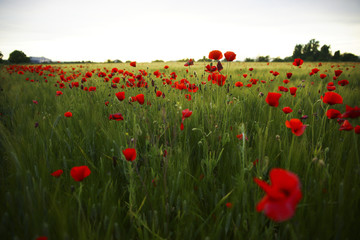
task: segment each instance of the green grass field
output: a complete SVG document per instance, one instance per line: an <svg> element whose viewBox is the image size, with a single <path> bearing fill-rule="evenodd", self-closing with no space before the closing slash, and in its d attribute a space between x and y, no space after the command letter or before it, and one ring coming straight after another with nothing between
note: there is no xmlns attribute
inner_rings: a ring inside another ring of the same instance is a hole
<svg viewBox="0 0 360 240"><path fill-rule="evenodd" d="M336 119L328 119L325 112L332 107L344 114L346 105L353 107L360 105L360 65L356 63L305 63L299 68L289 63L223 63L224 68L221 73L228 76L223 87L212 83L204 70L207 63L197 62L192 67L185 67L183 63L138 63L136 67L125 64L78 64L70 65L56 64L51 67L15 68L1 65L0 78L0 148L1 153L0 184L0 239L35 239L43 235L51 239L279 239L360 239L359 220L360 212L360 170L359 135L353 131L339 131L340 125ZM282 222L276 222L256 210L256 205L266 194L254 181L255 177L269 182L269 171L274 168L285 169L297 175L301 183L302 197L292 218ZM139 69L144 70L149 74L141 76L147 87L127 87L126 83L132 76L117 72L107 82L97 74L103 72L109 75L115 67L139 75ZM278 86L297 87L296 97L283 91L277 108L268 105L265 99L269 92L278 92ZM321 100L329 82L334 82L335 92L342 96L344 104L328 105ZM307 127L301 136L296 136L285 124L286 120L302 118ZM73 167L87 165L92 173L81 182L74 180L69 172ZM197 92L176 88L175 82L185 79L199 88ZM136 148L137 155L134 161L126 161L122 151L127 148ZM144 94L144 105L128 100L139 94ZM180 129L184 109L192 110L192 115L183 121L184 129ZM109 120L110 114L121 113L124 119L120 121ZM173 71L178 75L170 84L163 84ZM347 118L353 127L360 125L359 118ZM119 101L114 93L125 91L125 100ZM59 169L64 171L58 179L50 174ZM288 84L282 83L289 71L293 74ZM83 91L80 87L96 86L96 91ZM337 82L346 78L350 84L341 87ZM333 80L334 70L344 71L337 79ZM120 81L113 89L111 81L120 76ZM86 73L92 71L92 77L81 83ZM285 115L282 107L290 107L294 111ZM252 78L260 80L250 87L246 86ZM153 73L157 70L165 74L158 78ZM309 73L316 67L319 71L310 77ZM72 117L65 117L64 112L72 111ZM69 87L73 82L79 82L79 87ZM234 87L239 80L244 86ZM156 91L160 91L164 94L157 98ZM327 78L321 79L319 74L327 74ZM191 94L191 100L186 99L185 94ZM270 71L278 71L276 78ZM63 91L58 97L55 91Z"/></svg>

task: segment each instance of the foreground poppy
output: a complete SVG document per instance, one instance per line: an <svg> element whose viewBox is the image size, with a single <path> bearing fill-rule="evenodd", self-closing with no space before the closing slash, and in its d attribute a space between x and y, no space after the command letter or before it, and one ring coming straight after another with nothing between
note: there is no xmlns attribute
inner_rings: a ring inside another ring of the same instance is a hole
<svg viewBox="0 0 360 240"><path fill-rule="evenodd" d="M130 62L130 66L135 67L136 67L136 61L132 61L134 62Z"/></svg>
<svg viewBox="0 0 360 240"><path fill-rule="evenodd" d="M342 104L343 102L343 98L338 94L334 92L326 92L324 96L321 96L322 101L327 104L331 105L338 104Z"/></svg>
<svg viewBox="0 0 360 240"><path fill-rule="evenodd" d="M91 172L89 168L86 166L76 166L71 169L70 173L72 177L75 181L83 181L83 179L89 176Z"/></svg>
<svg viewBox="0 0 360 240"><path fill-rule="evenodd" d="M221 51L217 50L214 50L210 52L209 55L209 59L215 60L219 60L223 58L223 55Z"/></svg>
<svg viewBox="0 0 360 240"><path fill-rule="evenodd" d="M285 221L293 217L295 213L296 207L302 197L302 194L300 189L301 185L299 179L297 175L289 171L279 168L275 168L270 171L270 177L271 185L264 181L254 177L254 181L264 190L266 194L261 201L257 204L256 209L259 212L263 211L265 215L274 221L279 222Z"/></svg>
<svg viewBox="0 0 360 240"><path fill-rule="evenodd" d="M70 112L65 112L64 115L66 117L72 117L72 113Z"/></svg>
<svg viewBox="0 0 360 240"><path fill-rule="evenodd" d="M224 55L226 60L228 61L232 61L235 60L236 56L236 54L235 53L231 51L227 51Z"/></svg>
<svg viewBox="0 0 360 240"><path fill-rule="evenodd" d="M268 94L265 100L266 100L266 101L270 106L277 107L279 104L279 100L282 95L283 94L278 93L268 92Z"/></svg>
<svg viewBox="0 0 360 240"><path fill-rule="evenodd" d="M301 136L304 132L306 128L306 124L305 126L301 121L302 120L296 119L291 119L289 122L288 119L285 123L285 124L287 128L291 128L292 133L296 135L297 136Z"/></svg>
<svg viewBox="0 0 360 240"><path fill-rule="evenodd" d="M52 173L51 174L51 175L57 178L58 178L63 174L63 170L60 169Z"/></svg>
<svg viewBox="0 0 360 240"><path fill-rule="evenodd" d="M136 158L137 152L136 154L136 149L132 148L128 148L122 151L127 161L134 161Z"/></svg>
<svg viewBox="0 0 360 240"><path fill-rule="evenodd" d="M354 130L356 134L360 134L360 125L357 125L354 129Z"/></svg>

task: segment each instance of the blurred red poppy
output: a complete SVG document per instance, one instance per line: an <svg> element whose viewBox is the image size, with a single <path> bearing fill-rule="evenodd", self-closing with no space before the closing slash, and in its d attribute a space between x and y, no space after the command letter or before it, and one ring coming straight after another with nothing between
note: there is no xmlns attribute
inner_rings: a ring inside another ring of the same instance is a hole
<svg viewBox="0 0 360 240"><path fill-rule="evenodd" d="M91 172L89 168L86 166L76 166L71 169L70 173L72 177L75 181L83 181L83 179L89 176Z"/></svg>
<svg viewBox="0 0 360 240"><path fill-rule="evenodd" d="M223 58L223 55L221 51L217 50L214 50L210 52L209 55L209 59L215 60L219 60Z"/></svg>
<svg viewBox="0 0 360 240"><path fill-rule="evenodd" d="M297 87L290 87L289 89L292 96L293 94L294 98L296 95Z"/></svg>
<svg viewBox="0 0 360 240"><path fill-rule="evenodd" d="M282 95L283 94L271 92L268 92L268 94L265 100L266 100L266 101L270 106L277 107L279 104L279 100Z"/></svg>
<svg viewBox="0 0 360 240"><path fill-rule="evenodd" d="M91 72L87 72L85 75L86 78L88 78L92 77L92 73Z"/></svg>
<svg viewBox="0 0 360 240"><path fill-rule="evenodd" d="M138 94L137 96L136 94L136 99L140 105L143 105L144 103L144 94Z"/></svg>
<svg viewBox="0 0 360 240"><path fill-rule="evenodd" d="M109 120L113 120L120 121L124 119L121 113L117 113L113 114L110 114L109 116Z"/></svg>
<svg viewBox="0 0 360 240"><path fill-rule="evenodd" d="M341 70L335 70L334 73L335 71L335 76L338 77L342 74L343 71Z"/></svg>
<svg viewBox="0 0 360 240"><path fill-rule="evenodd" d="M270 177L271 185L264 181L254 177L254 181L264 190L266 194L261 201L257 204L256 209L258 212L263 211L265 215L274 221L279 222L285 221L291 218L295 213L296 207L302 197L301 188L300 190L301 185L299 179L297 175L289 171L279 168L275 168L270 171Z"/></svg>
<svg viewBox="0 0 360 240"><path fill-rule="evenodd" d="M345 120L342 124L339 129L341 131L350 131L354 128L353 127L348 120Z"/></svg>
<svg viewBox="0 0 360 240"><path fill-rule="evenodd" d="M238 87L242 87L243 85L243 83L239 81L235 83L235 86Z"/></svg>
<svg viewBox="0 0 360 240"><path fill-rule="evenodd" d="M162 92L158 90L157 92L156 90L156 96L158 97L162 96Z"/></svg>
<svg viewBox="0 0 360 240"><path fill-rule="evenodd" d="M326 115L328 118L329 119L333 119L341 117L341 112L339 110L333 109L328 109L326 113Z"/></svg>
<svg viewBox="0 0 360 240"><path fill-rule="evenodd" d="M346 106L346 112L340 116L343 118L355 118L360 117L360 108L356 106L353 108L347 105Z"/></svg>
<svg viewBox="0 0 360 240"><path fill-rule="evenodd" d="M328 76L325 74L320 74L320 78L323 79Z"/></svg>
<svg viewBox="0 0 360 240"><path fill-rule="evenodd" d="M132 148L128 148L122 151L127 161L134 161L136 159L137 153L136 154L136 149Z"/></svg>
<svg viewBox="0 0 360 240"><path fill-rule="evenodd" d="M56 96L59 96L63 94L63 92L61 91L56 91Z"/></svg>
<svg viewBox="0 0 360 240"><path fill-rule="evenodd" d="M321 96L322 101L327 104L331 105L338 104L342 104L343 102L343 98L338 94L334 92L326 92L324 96Z"/></svg>
<svg viewBox="0 0 360 240"><path fill-rule="evenodd" d="M132 61L134 62L130 62L130 66L135 67L136 67L136 61Z"/></svg>
<svg viewBox="0 0 360 240"><path fill-rule="evenodd" d="M125 92L117 92L119 93L115 93L115 94L119 101L123 101L125 98Z"/></svg>
<svg viewBox="0 0 360 240"><path fill-rule="evenodd" d="M231 209L233 206L234 205L230 202L228 202L225 204L228 209Z"/></svg>
<svg viewBox="0 0 360 240"><path fill-rule="evenodd" d="M356 134L360 134L360 125L357 125L354 129L354 130Z"/></svg>
<svg viewBox="0 0 360 240"><path fill-rule="evenodd" d="M63 174L63 170L60 169L52 173L51 174L51 175L57 178L61 176Z"/></svg>
<svg viewBox="0 0 360 240"><path fill-rule="evenodd" d="M227 51L224 55L226 60L228 61L232 61L235 60L236 56L236 54L235 53L231 51Z"/></svg>
<svg viewBox="0 0 360 240"><path fill-rule="evenodd" d="M289 107L285 107L281 110L286 114L291 113L293 110Z"/></svg>
<svg viewBox="0 0 360 240"><path fill-rule="evenodd" d="M66 117L72 117L72 113L70 112L65 112L64 115Z"/></svg>
<svg viewBox="0 0 360 240"><path fill-rule="evenodd" d="M294 59L293 65L296 66L301 66L302 65L304 61L302 59L298 58L296 59Z"/></svg>
<svg viewBox="0 0 360 240"><path fill-rule="evenodd" d="M304 124L298 119L291 119L290 121L286 120L285 124L287 128L291 128L292 133L296 135L297 136L301 136L304 132L306 128L306 125L302 125Z"/></svg>
<svg viewBox="0 0 360 240"><path fill-rule="evenodd" d="M343 80L338 81L338 85L343 86L350 84L349 83L349 81L345 79Z"/></svg>

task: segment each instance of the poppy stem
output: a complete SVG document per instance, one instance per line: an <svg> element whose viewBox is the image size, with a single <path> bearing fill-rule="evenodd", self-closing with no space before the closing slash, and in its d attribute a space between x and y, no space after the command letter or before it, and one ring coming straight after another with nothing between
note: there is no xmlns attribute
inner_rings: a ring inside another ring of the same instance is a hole
<svg viewBox="0 0 360 240"><path fill-rule="evenodd" d="M293 133L292 140L289 152L288 158L286 164L286 169L289 169L291 164L290 165L291 161L291 159L294 143L295 139L295 135Z"/></svg>

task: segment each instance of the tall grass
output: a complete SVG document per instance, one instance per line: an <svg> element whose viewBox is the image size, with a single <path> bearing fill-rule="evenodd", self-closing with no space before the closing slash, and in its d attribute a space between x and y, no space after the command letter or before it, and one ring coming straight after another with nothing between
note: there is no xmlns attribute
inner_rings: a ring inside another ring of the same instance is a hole
<svg viewBox="0 0 360 240"><path fill-rule="evenodd" d="M228 82L222 87L208 83L203 63L195 63L187 74L182 63L144 63L132 68L126 64L72 65L54 65L69 74L80 71L82 75L94 69L110 70L114 67L136 72L142 68L150 74L146 78L149 88L111 88L110 84L94 74L83 86L96 86L96 92L87 92L77 88L60 88L54 86L60 77L48 77L48 84L36 74L27 72L23 75L7 73L5 65L1 70L0 117L1 169L0 208L1 220L0 233L1 239L34 239L39 236L47 236L51 239L354 239L360 237L357 221L360 211L360 179L359 136L352 132L339 131L339 124L334 120L328 120L325 114L329 107L320 100L336 68L344 71L340 79L348 79L350 84L343 87L337 85L337 92L343 96L345 104L332 106L344 113L346 104L352 106L359 105L360 76L359 65L328 63L319 68L330 75L325 79L307 75L317 63L306 63L299 69L287 63L230 63ZM254 209L264 193L253 181L254 176L268 181L268 173L273 168L284 168L298 175L302 185L303 196L293 218L281 223L275 223ZM185 78L201 87L188 102L184 95L190 92L172 88L150 73L158 69L169 77L170 72L175 71L179 80ZM271 107L265 102L266 92L276 92L279 85L299 87L295 97L283 92L279 107ZM296 137L285 125L285 120L308 115L304 123L308 125L303 136ZM92 172L83 182L75 182L70 175L70 168L86 164ZM134 162L127 162L121 152L127 147L136 149L138 155ZM267 81L248 87L235 88L234 83L240 81L247 85L249 77ZM128 103L127 99L140 93L145 94L145 104ZM194 113L184 121L184 131L180 130L182 111L188 108ZM109 121L108 116L119 111L124 117L123 121ZM116 99L115 92L126 91L126 98L122 103ZM49 174L58 169L63 169L64 173L59 179ZM294 73L288 85L282 84L287 72ZM280 109L290 106L294 111L286 116ZM165 97L156 98L155 87L164 93ZM63 117L66 110L74 113L72 118ZM281 75L274 77L269 70L278 71ZM359 119L351 119L352 125L359 125ZM64 91L62 96L56 96L56 90ZM232 202L233 208L226 208L226 202ZM166 70L162 69L165 64L171 67ZM243 133L242 141L236 137ZM36 82L25 81L27 77Z"/></svg>

